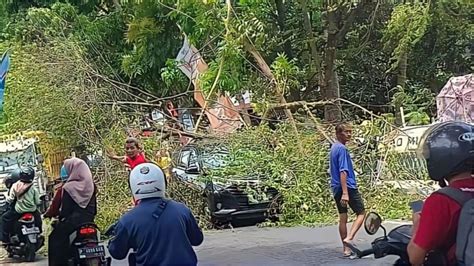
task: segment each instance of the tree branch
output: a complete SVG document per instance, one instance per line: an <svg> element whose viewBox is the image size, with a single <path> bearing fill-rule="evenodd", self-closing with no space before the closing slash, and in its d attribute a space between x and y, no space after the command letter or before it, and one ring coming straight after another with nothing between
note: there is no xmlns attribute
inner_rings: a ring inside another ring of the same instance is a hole
<svg viewBox="0 0 474 266"><path fill-rule="evenodd" d="M160 105L146 102L136 102L124 101L106 102L100 101L102 102L89 101L85 103L89 103L107 105L134 105L145 106L160 107Z"/></svg>
<svg viewBox="0 0 474 266"><path fill-rule="evenodd" d="M303 106L324 106L329 104L333 104L337 101L335 100L325 100L321 101L312 102L300 101L287 103L271 104L268 107L269 110L284 108L291 108Z"/></svg>

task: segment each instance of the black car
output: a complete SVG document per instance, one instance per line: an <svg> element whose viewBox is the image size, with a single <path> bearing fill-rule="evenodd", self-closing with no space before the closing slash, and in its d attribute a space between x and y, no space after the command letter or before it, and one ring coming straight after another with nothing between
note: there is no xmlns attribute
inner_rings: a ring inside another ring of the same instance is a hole
<svg viewBox="0 0 474 266"><path fill-rule="evenodd" d="M223 176L210 178L208 174L209 172L223 167L229 160L229 151L224 145L209 144L207 145L188 145L183 147L176 152L173 157L174 167L172 171L174 176L181 182L187 182L202 190L211 216L211 221L216 225L232 223L234 225L242 225L253 224L265 221L267 218L274 220L277 218L279 197L278 191L274 188L264 185L264 180L246 177L244 178L239 178Z"/></svg>

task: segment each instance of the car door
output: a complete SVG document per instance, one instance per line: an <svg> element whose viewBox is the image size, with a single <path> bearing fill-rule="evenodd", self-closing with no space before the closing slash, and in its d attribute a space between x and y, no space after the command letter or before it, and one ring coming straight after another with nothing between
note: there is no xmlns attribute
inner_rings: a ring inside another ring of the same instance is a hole
<svg viewBox="0 0 474 266"><path fill-rule="evenodd" d="M176 166L173 170L174 173L180 180L189 182L196 183L197 180L200 174L200 168L198 153L197 149L193 147L186 147L181 150L177 158Z"/></svg>

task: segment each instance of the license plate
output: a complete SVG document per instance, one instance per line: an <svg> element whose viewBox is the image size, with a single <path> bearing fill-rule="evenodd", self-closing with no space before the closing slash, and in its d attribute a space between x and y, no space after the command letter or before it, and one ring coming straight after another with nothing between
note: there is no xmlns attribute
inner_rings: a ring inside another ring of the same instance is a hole
<svg viewBox="0 0 474 266"><path fill-rule="evenodd" d="M39 234L40 232L39 228L37 227L25 227L21 229L23 230L22 231L23 235L35 234Z"/></svg>
<svg viewBox="0 0 474 266"><path fill-rule="evenodd" d="M105 250L104 246L100 245L97 246L93 247L91 247L79 248L78 250L79 258L82 259L88 258L105 257Z"/></svg>

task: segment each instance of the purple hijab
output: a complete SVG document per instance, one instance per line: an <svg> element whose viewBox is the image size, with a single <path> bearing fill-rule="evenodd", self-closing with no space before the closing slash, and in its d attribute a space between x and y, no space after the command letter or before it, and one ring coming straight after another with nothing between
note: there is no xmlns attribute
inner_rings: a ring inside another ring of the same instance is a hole
<svg viewBox="0 0 474 266"><path fill-rule="evenodd" d="M93 195L94 191L94 185L91 172L87 164L82 160L78 158L71 158L64 161L64 166L69 176L66 183L64 184L63 188L71 197L81 208L86 208L90 201Z"/></svg>

